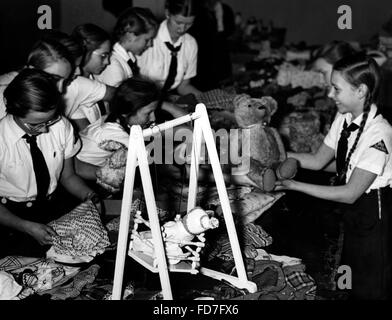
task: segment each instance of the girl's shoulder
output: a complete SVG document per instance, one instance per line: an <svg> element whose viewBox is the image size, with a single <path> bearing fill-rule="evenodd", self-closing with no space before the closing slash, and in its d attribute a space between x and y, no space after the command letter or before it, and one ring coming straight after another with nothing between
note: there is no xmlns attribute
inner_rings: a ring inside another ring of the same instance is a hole
<svg viewBox="0 0 392 320"><path fill-rule="evenodd" d="M198 46L197 43L196 39L191 35L189 33L185 33L183 37L184 37L184 41L187 47L189 47L193 48Z"/></svg>
<svg viewBox="0 0 392 320"><path fill-rule="evenodd" d="M382 141L387 147L387 149L392 151L392 127L390 123L384 118L380 115L376 117L375 117L368 127L365 131L364 134L368 137L369 141L369 143L372 143Z"/></svg>

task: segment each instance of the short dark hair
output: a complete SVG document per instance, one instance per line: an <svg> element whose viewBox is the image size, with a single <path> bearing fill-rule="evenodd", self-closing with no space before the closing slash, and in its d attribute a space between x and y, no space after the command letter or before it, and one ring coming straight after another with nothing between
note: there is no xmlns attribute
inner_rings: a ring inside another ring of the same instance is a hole
<svg viewBox="0 0 392 320"><path fill-rule="evenodd" d="M158 28L158 23L154 15L150 9L138 7L132 7L134 8L129 8L122 12L117 21L114 30L114 36L117 41L122 37L128 32L134 33L136 36L147 33L152 30L156 32Z"/></svg>
<svg viewBox="0 0 392 320"><path fill-rule="evenodd" d="M30 110L42 112L47 112L55 109L59 109L62 105L61 103L62 99L59 91L54 80L51 75L41 70L32 68L25 68L19 73L7 87L4 92L4 95L7 113L20 117L24 117Z"/></svg>
<svg viewBox="0 0 392 320"><path fill-rule="evenodd" d="M185 17L196 16L199 7L198 7L199 3L197 2L201 0L166 0L166 4L165 6L169 13L173 15L181 15Z"/></svg>
<svg viewBox="0 0 392 320"><path fill-rule="evenodd" d="M136 114L138 110L153 102L158 100L160 97L160 91L156 84L150 80L140 77L133 77L123 81L120 86L116 89L111 105L111 110L113 113L131 116Z"/></svg>
<svg viewBox="0 0 392 320"><path fill-rule="evenodd" d="M333 65L335 63L343 58L357 53L357 52L351 44L347 42L341 41L333 41L323 46L317 51L315 56L315 60L321 58L325 59L328 63Z"/></svg>
<svg viewBox="0 0 392 320"><path fill-rule="evenodd" d="M150 80L137 76L124 80L116 90L110 106L110 112L105 122L114 122L118 121L125 131L129 133L129 130L126 118L135 115L139 109L141 109L151 103L159 100L160 96L160 91L157 85Z"/></svg>

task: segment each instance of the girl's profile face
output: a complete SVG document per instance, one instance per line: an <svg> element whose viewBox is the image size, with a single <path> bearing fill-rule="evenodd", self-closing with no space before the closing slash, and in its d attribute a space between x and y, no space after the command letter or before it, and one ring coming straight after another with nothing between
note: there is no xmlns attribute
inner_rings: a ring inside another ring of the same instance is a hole
<svg viewBox="0 0 392 320"><path fill-rule="evenodd" d="M130 51L135 55L140 55L149 48L152 47L153 43L153 39L155 38L156 34L155 30L150 30L149 32L138 35L136 35L132 33L129 34L129 51Z"/></svg>
<svg viewBox="0 0 392 320"><path fill-rule="evenodd" d="M139 125L143 127L141 128L147 128L156 120L155 117L155 111L157 106L157 102L155 101L151 103L138 110L135 115L129 117L128 124L132 126L133 125Z"/></svg>
<svg viewBox="0 0 392 320"><path fill-rule="evenodd" d="M331 88L328 96L334 100L336 104L338 111L343 114L348 113L352 113L355 118L362 113L364 108L363 103L360 98L358 92L359 89L353 86L345 79L341 73L342 72L334 71L333 70L331 78Z"/></svg>
<svg viewBox="0 0 392 320"><path fill-rule="evenodd" d="M110 62L110 56L111 50L110 41L108 40L104 42L97 48L97 49L92 52L91 52L89 60L86 63L83 67L84 72L89 75L93 74L97 75L103 72L103 71Z"/></svg>
<svg viewBox="0 0 392 320"><path fill-rule="evenodd" d="M195 19L195 17L194 16L186 17L182 15L179 14L175 15L168 14L167 17L167 24L169 31L170 34L172 38L177 39L185 34L193 24Z"/></svg>
<svg viewBox="0 0 392 320"><path fill-rule="evenodd" d="M63 59L50 63L46 68L42 70L52 75L56 79L57 85L58 88L61 94L65 94L66 92L67 87L72 81L72 69L71 65L67 60Z"/></svg>

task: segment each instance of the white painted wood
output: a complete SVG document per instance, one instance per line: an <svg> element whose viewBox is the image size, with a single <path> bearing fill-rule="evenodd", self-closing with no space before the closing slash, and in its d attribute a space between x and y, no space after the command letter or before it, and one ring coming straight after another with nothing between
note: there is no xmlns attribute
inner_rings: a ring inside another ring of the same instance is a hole
<svg viewBox="0 0 392 320"><path fill-rule="evenodd" d="M240 288L244 288L251 292L256 292L257 288L255 283L248 281L244 265L224 180L206 108L203 104L197 104L195 113L184 116L153 128L142 131L141 126L132 126L129 145L134 147L128 149L128 155L119 232L113 290L113 300L121 300L121 290L123 278L131 205L136 166L139 164L142 182L147 208L158 267L156 268L152 258L130 250L129 256L152 272L159 272L163 296L167 300L173 299L168 271L198 273L187 266L168 267L158 214L148 165L147 153L144 142L144 138L187 122L194 121L193 143L192 147L188 201L188 212L195 207L196 203L198 174L202 143L204 138L213 171L225 221L234 258L238 277L231 276L223 273L205 268L201 268L200 272L205 275L220 280L225 280Z"/></svg>

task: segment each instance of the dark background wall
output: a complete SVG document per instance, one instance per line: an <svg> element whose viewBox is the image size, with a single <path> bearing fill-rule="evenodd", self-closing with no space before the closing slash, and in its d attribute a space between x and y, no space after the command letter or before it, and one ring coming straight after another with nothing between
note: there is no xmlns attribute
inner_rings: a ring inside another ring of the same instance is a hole
<svg viewBox="0 0 392 320"><path fill-rule="evenodd" d="M20 65L25 63L28 52L35 40L39 38L40 30L37 25L38 18L42 16L36 12L41 5L49 5L52 9L53 18L52 23L53 28L59 28L61 23L60 0L0 0L0 73L7 72L16 68Z"/></svg>
<svg viewBox="0 0 392 320"><path fill-rule="evenodd" d="M277 27L283 27L287 28L286 40L290 42L305 41L309 44L321 44L335 39L366 42L380 30L381 26L392 14L392 0L346 0L342 1L334 0L223 0L232 6L233 10L242 12L244 18L255 16L262 19L266 22L272 20ZM45 4L51 6L53 14L53 27L69 32L78 24L88 22L95 23L110 31L113 27L116 19L113 14L103 9L102 0L0 0L0 62L0 72L5 72L14 68L25 61L28 51L34 41L39 35L40 31L37 26L38 15L37 10L40 5ZM353 11L353 29L341 31L337 26L338 15L337 10L341 4L350 5ZM159 17L163 17L164 0L133 0L133 5L148 7ZM115 1L128 1L126 0L111 0Z"/></svg>
<svg viewBox="0 0 392 320"><path fill-rule="evenodd" d="M392 14L392 0L222 0L232 7L234 11L242 12L244 18L255 16L262 19L266 22L273 21L276 26L287 28L287 34L286 39L290 42L296 42L304 40L310 44L318 44L325 43L332 40L365 41L380 30L381 26ZM348 5L352 8L353 20L353 26L352 30L340 30L337 26L337 22L339 15L337 12L339 5Z"/></svg>

